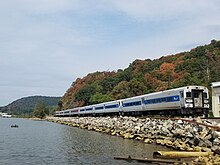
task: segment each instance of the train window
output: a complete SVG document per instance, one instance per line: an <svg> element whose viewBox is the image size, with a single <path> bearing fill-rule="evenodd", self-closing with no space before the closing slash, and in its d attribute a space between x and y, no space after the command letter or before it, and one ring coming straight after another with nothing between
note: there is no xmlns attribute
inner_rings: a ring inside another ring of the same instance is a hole
<svg viewBox="0 0 220 165"><path fill-rule="evenodd" d="M207 98L207 96L208 98L207 93L203 93L203 98Z"/></svg>
<svg viewBox="0 0 220 165"><path fill-rule="evenodd" d="M191 97L191 92L186 92L186 97Z"/></svg>
<svg viewBox="0 0 220 165"><path fill-rule="evenodd" d="M151 100L145 100L144 103L147 104L151 104Z"/></svg>
<svg viewBox="0 0 220 165"><path fill-rule="evenodd" d="M183 92L184 91L180 91L180 95L182 99L184 97Z"/></svg>
<svg viewBox="0 0 220 165"><path fill-rule="evenodd" d="M156 99L156 102L159 103L161 102L161 99Z"/></svg>
<svg viewBox="0 0 220 165"><path fill-rule="evenodd" d="M193 94L194 98L199 98L199 93L196 92Z"/></svg>
<svg viewBox="0 0 220 165"><path fill-rule="evenodd" d="M135 101L137 102L132 102L123 104L124 107L130 106L134 106L141 105L141 101Z"/></svg>
<svg viewBox="0 0 220 165"><path fill-rule="evenodd" d="M172 97L167 97L167 102L171 102L172 101Z"/></svg>
<svg viewBox="0 0 220 165"><path fill-rule="evenodd" d="M105 108L102 106L100 107L95 107L95 110L99 110Z"/></svg>
<svg viewBox="0 0 220 165"><path fill-rule="evenodd" d="M218 102L220 105L220 94L218 97Z"/></svg>
<svg viewBox="0 0 220 165"><path fill-rule="evenodd" d="M106 109L113 108L118 108L118 104L114 104L116 105L111 105L105 106Z"/></svg>
<svg viewBox="0 0 220 165"><path fill-rule="evenodd" d="M166 102L166 98L161 98L161 102Z"/></svg>

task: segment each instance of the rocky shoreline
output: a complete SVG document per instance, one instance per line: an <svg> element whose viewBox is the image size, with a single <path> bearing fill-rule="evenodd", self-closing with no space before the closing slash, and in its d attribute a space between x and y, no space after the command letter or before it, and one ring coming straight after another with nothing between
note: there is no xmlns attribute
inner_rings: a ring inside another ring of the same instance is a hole
<svg viewBox="0 0 220 165"><path fill-rule="evenodd" d="M153 143L166 146L171 147L177 150L184 151L198 151L209 152L211 156L204 158L200 158L195 161L198 162L202 161L203 163L207 162L209 164L220 164L220 131L208 127L203 125L191 123L180 119L178 120L170 120L152 119L148 118L142 119L134 117L130 117L124 116L126 117L61 117L63 118L55 117L47 117L46 119L49 121L90 130L108 134L115 136L119 136L128 139L133 139L142 141L146 143ZM220 124L215 122L211 122L206 120L202 120L197 118L197 123L201 123L210 125L215 126L220 128Z"/></svg>

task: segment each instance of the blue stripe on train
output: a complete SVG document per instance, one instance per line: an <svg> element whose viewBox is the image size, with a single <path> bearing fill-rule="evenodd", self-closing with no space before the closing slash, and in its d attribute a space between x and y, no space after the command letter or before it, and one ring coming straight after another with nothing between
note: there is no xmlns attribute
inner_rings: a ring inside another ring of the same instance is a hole
<svg viewBox="0 0 220 165"><path fill-rule="evenodd" d="M136 106L143 104L140 102L142 101L137 101L133 102L123 103L123 107Z"/></svg>
<svg viewBox="0 0 220 165"><path fill-rule="evenodd" d="M179 95L175 95L175 96L164 97L152 99L146 100L144 100L144 104L154 104L166 102L175 102L180 101Z"/></svg>
<svg viewBox="0 0 220 165"><path fill-rule="evenodd" d="M113 104L115 105L107 105L106 104L105 109L115 108L118 108L120 106L117 104Z"/></svg>

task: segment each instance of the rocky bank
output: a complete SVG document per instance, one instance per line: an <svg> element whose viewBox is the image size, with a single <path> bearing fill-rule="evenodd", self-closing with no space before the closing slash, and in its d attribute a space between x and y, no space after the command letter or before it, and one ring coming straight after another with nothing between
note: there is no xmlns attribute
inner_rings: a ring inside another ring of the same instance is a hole
<svg viewBox="0 0 220 165"><path fill-rule="evenodd" d="M47 117L48 121L64 124L75 127L91 130L108 134L116 136L120 136L126 139L133 139L140 140L146 143L154 143L174 148L174 149L184 151L201 151L210 152L210 157L197 159L196 162L202 161L202 162L206 161L210 164L220 164L220 156L219 158L220 150L220 124L215 122L211 122L207 120L202 120L198 118L196 120L197 123L201 123L209 125L214 126L219 129L215 129L202 125L188 122L181 119L177 120L163 119L155 119L145 118L143 119L134 117L130 117L124 116L126 117L61 117L63 118L55 117Z"/></svg>

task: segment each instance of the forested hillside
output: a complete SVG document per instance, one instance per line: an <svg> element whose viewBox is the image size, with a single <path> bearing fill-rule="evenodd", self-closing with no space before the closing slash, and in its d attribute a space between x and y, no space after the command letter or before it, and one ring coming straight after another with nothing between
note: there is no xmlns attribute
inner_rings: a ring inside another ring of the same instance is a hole
<svg viewBox="0 0 220 165"><path fill-rule="evenodd" d="M6 112L10 114L17 115L28 115L32 113L34 108L37 103L41 103L45 105L46 107L55 109L60 99L60 97L55 97L37 96L29 96L31 97L26 97L16 100L4 107L0 107L2 108L0 109L2 112Z"/></svg>
<svg viewBox="0 0 220 165"><path fill-rule="evenodd" d="M97 72L89 74L83 78L78 78L66 92L59 102L60 109L65 109L80 106L93 104L107 101L129 97L172 88L188 85L202 85L210 88L210 83L216 81L220 81L220 41L212 40L211 44L197 47L188 52L184 52L173 55L163 56L161 58L153 60L149 59L143 60L136 60L130 64L128 68L114 72Z"/></svg>

